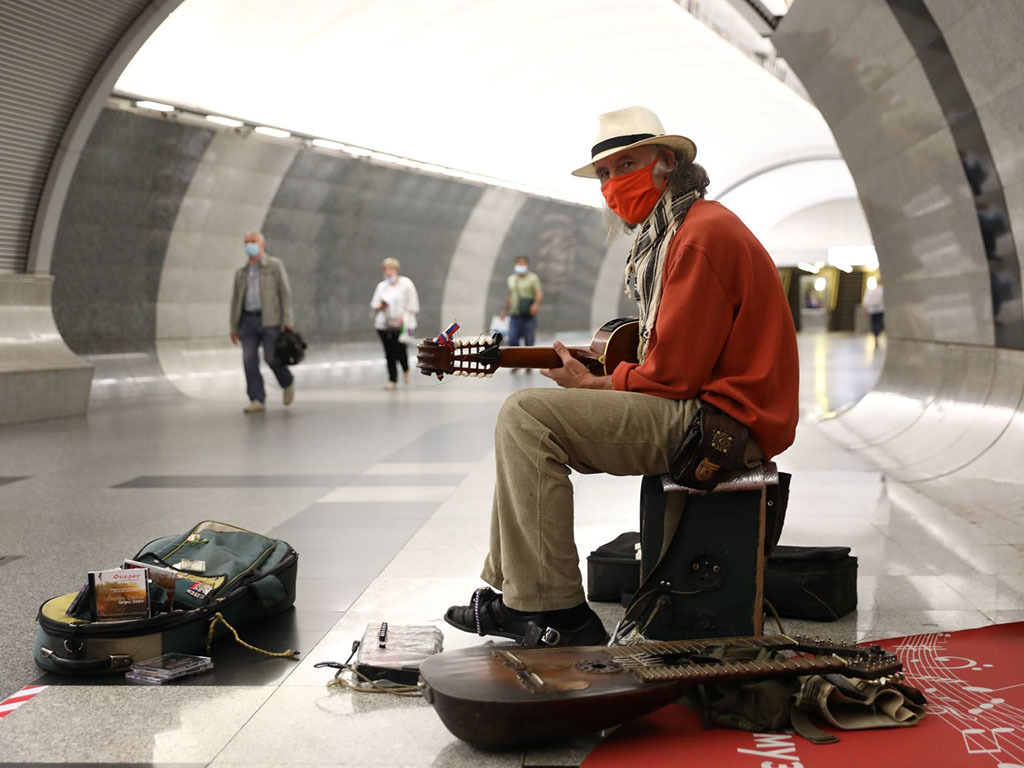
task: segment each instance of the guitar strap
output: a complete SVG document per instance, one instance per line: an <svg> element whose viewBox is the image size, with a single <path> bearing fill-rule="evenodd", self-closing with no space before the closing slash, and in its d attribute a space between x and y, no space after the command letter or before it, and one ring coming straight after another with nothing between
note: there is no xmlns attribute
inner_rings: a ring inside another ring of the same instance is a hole
<svg viewBox="0 0 1024 768"><path fill-rule="evenodd" d="M626 608L624 615L612 635L612 646L617 641L620 628L631 622L639 623L640 619L646 612L651 602L658 593L658 585L665 569L664 564L665 556L681 523L689 494L685 492L666 493L666 505L664 513L663 536L657 561Z"/></svg>

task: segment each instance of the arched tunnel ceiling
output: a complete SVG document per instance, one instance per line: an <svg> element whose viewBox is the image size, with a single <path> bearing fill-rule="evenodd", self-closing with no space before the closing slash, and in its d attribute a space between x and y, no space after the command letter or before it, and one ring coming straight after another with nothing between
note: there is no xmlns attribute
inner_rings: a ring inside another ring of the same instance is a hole
<svg viewBox="0 0 1024 768"><path fill-rule="evenodd" d="M712 179L712 195L763 169L802 158L840 155L819 111L670 0L199 0L186 0L145 44L116 84L119 91L215 112L520 183L585 203L600 203L596 184L569 176L569 170L586 162L600 112L635 104L650 106L660 115L667 130L691 136Z"/></svg>

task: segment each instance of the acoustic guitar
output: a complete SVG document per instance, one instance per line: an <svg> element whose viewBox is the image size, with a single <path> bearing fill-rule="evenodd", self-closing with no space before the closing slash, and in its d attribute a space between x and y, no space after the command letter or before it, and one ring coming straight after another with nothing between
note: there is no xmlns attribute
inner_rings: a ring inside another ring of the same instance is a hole
<svg viewBox="0 0 1024 768"><path fill-rule="evenodd" d="M501 334L443 341L427 339L418 344L417 365L423 374L441 377L445 375L490 376L500 367L524 368L556 368L562 366L561 359L552 347L501 347ZM634 318L618 318L605 323L595 333L589 347L568 347L570 354L585 365L596 376L610 375L621 361L636 362L639 337L638 321Z"/></svg>
<svg viewBox="0 0 1024 768"><path fill-rule="evenodd" d="M636 645L541 648L489 645L445 652L427 658L420 666L420 688L447 728L460 739L486 749L503 750L565 739L617 725L648 713L678 699L690 686L707 681L778 676L841 673L845 676L870 679L899 674L903 668L897 657L878 646L831 644L785 635L641 643ZM721 647L740 649L770 649L786 652L787 658L758 662L723 662L710 654Z"/></svg>

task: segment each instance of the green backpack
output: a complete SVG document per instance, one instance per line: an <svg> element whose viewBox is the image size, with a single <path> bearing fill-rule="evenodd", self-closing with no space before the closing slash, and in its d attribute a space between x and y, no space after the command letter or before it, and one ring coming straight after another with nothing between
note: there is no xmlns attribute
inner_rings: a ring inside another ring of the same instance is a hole
<svg viewBox="0 0 1024 768"><path fill-rule="evenodd" d="M242 626L287 610L294 604L298 555L288 543L217 521L204 521L187 532L154 540L143 546L130 560L176 571L172 608L144 618L113 621L93 621L89 611L90 600L80 600L78 608L68 612L79 593L71 592L47 600L40 606L34 658L37 665L46 671L75 676L125 672L133 663L173 652L196 654L203 652L215 638L237 626ZM169 596L151 586L150 603L163 603ZM268 655L295 656L295 652ZM201 562L203 568L188 568Z"/></svg>

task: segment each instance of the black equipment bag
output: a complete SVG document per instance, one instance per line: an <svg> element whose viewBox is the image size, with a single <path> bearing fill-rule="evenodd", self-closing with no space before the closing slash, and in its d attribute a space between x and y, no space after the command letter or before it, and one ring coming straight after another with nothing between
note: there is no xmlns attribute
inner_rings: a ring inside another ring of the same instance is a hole
<svg viewBox="0 0 1024 768"><path fill-rule="evenodd" d="M626 605L640 586L641 576L641 560L637 557L641 538L639 532L626 532L593 551L587 559L587 573L588 577L587 592L588 600L596 602L614 602Z"/></svg>
<svg viewBox="0 0 1024 768"><path fill-rule="evenodd" d="M296 365L302 361L305 355L305 351L308 346L299 333L293 330L283 330L276 341L275 348L275 352L278 359L282 360L288 365Z"/></svg>
<svg viewBox="0 0 1024 768"><path fill-rule="evenodd" d="M767 559L764 586L765 597L782 617L820 621L834 621L854 610L857 604L857 558L850 555L850 548L841 546L807 547L778 545Z"/></svg>
<svg viewBox="0 0 1024 768"><path fill-rule="evenodd" d="M587 559L587 599L593 602L612 602L627 605L641 584L641 560L639 556L641 537L640 532L626 532L591 552ZM766 555L770 553L778 542L784 523L791 477L790 473L778 472L778 486L769 486L766 505L765 548Z"/></svg>
<svg viewBox="0 0 1024 768"><path fill-rule="evenodd" d="M627 607L625 619L636 622L638 630L649 639L682 639L761 634L762 628L763 582L765 559L777 542L784 524L791 477L769 461L722 478L714 493L686 492L668 476L646 475L641 483L641 585Z"/></svg>

